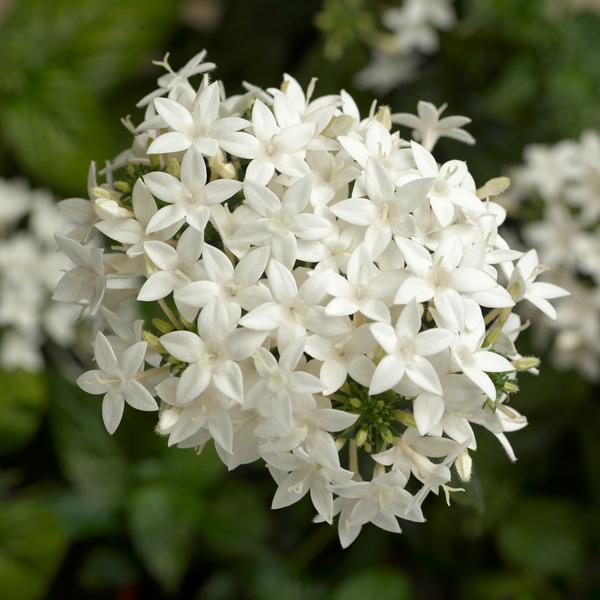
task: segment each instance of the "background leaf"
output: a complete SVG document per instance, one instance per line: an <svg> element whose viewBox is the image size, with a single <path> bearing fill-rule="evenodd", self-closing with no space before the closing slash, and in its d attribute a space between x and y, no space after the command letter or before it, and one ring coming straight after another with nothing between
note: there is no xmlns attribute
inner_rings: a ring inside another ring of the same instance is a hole
<svg viewBox="0 0 600 600"><path fill-rule="evenodd" d="M65 546L65 538L59 524L49 509L38 500L26 498L16 498L12 500L0 503L0 573L1 593L3 600L33 600L43 597L47 586L61 561Z"/></svg>
<svg viewBox="0 0 600 600"><path fill-rule="evenodd" d="M36 432L44 413L47 403L47 391L44 373L33 373L22 371L15 371L8 373L0 370L0 455L17 450L28 443Z"/></svg>

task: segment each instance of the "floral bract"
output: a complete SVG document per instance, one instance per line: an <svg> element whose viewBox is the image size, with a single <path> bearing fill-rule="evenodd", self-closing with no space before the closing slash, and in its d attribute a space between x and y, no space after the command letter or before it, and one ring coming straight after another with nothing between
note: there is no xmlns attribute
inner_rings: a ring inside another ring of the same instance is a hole
<svg viewBox="0 0 600 600"><path fill-rule="evenodd" d="M438 119L441 109L423 103L417 116L400 115L396 120L417 131L428 148L393 131L390 110L383 106L362 117L349 93L314 98L314 80L306 91L288 74L279 88L259 89L248 84L246 94L227 96L221 83L204 73L197 88L189 78L207 70L199 58L176 74L167 63L157 91L147 98L144 122L133 130L133 144L102 171L100 184L90 177L90 199L65 202L63 211L75 224L60 244L76 263L58 288L96 318L96 369L83 374L77 382L86 391L103 396L103 418L110 433L118 427L126 404L138 410L159 410L157 430L172 445L199 449L211 441L228 468L263 459L277 485L272 507L281 509L309 494L319 521L338 522L341 545L348 546L367 522L398 533L401 520L423 521L421 506L429 492L453 492L451 468L468 481L478 428L490 430L514 459L506 433L525 427L527 420L509 405L509 395L517 390L517 371L536 370L538 359L520 356L515 343L523 324L514 309L524 299L548 312L548 287L534 280L540 271L533 255L511 250L499 231L506 214L491 198L501 187L495 179L478 191L465 163L455 159L440 165L431 153L436 140L443 135L469 141L464 117ZM119 316L119 302L136 296L142 311L152 316L131 326ZM107 239L104 249L88 244L95 229Z"/></svg>

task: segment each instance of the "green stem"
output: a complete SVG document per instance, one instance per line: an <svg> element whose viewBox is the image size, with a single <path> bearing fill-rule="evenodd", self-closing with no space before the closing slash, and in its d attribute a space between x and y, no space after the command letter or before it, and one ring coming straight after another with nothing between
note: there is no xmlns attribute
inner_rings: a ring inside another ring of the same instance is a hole
<svg viewBox="0 0 600 600"><path fill-rule="evenodd" d="M183 329L183 325L177 318L171 310L163 298L157 301L165 315L173 326L177 329Z"/></svg>

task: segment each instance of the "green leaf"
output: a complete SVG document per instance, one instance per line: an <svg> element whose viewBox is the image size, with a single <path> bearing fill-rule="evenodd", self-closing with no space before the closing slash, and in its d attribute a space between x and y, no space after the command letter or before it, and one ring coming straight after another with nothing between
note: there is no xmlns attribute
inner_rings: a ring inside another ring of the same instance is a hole
<svg viewBox="0 0 600 600"><path fill-rule="evenodd" d="M506 561L514 564L525 570L546 575L561 575L566 576L576 574L581 567L585 556L585 549L579 513L574 505L557 499L549 498L520 500L518 505L499 522L496 537L499 551Z"/></svg>
<svg viewBox="0 0 600 600"><path fill-rule="evenodd" d="M65 549L65 538L59 524L49 509L38 500L25 498L0 503L0 575L1 595L4 600L34 600L43 597L62 559Z"/></svg>
<svg viewBox="0 0 600 600"><path fill-rule="evenodd" d="M3 59L3 75L0 89L20 96L29 85L32 75L59 67L77 77L84 86L97 92L109 89L119 82L140 65L157 46L169 31L178 17L179 0L163 0L157 3L144 0L76 0L18 0L0 30L0 55Z"/></svg>
<svg viewBox="0 0 600 600"><path fill-rule="evenodd" d="M115 588L132 583L138 580L140 575L139 571L128 552L112 548L104 548L100 547L92 550L84 559L78 579L82 587L89 590L98 590L108 588Z"/></svg>
<svg viewBox="0 0 600 600"><path fill-rule="evenodd" d="M30 81L30 88L25 95L3 104L0 119L4 134L22 165L36 180L67 191L81 190L90 161L96 159L102 164L104 159L113 155L116 151L115 142L122 139L116 114L113 120L109 118L97 99L82 81L65 71L54 70L35 73Z"/></svg>
<svg viewBox="0 0 600 600"><path fill-rule="evenodd" d="M212 499L206 510L206 517L201 524L202 537L205 543L218 553L227 557L243 557L252 556L256 559L260 557L265 551L264 543L269 525L269 516L267 506L251 484L234 481L230 481L220 487L219 494Z"/></svg>
<svg viewBox="0 0 600 600"><path fill-rule="evenodd" d="M183 490L157 484L151 484L137 488L132 494L127 505L127 516L128 526L134 546L144 565L169 594L177 591L183 576L193 557L194 543L199 522L202 515L202 506L198 497Z"/></svg>
<svg viewBox="0 0 600 600"><path fill-rule="evenodd" d="M0 80L0 128L16 158L37 182L50 185L64 192L79 192L84 186L85 176L90 160L102 161L115 155L126 144L127 134L119 123L120 114L109 114L103 100L110 91L145 60L170 29L176 18L179 0L148 2L144 0L77 0L19 0L0 30L0 55L2 59L2 76Z"/></svg>
<svg viewBox="0 0 600 600"><path fill-rule="evenodd" d="M413 591L410 581L406 575L400 571L384 567L378 567L369 569L350 575L334 589L330 600L364 600L368 598L377 598L377 600L408 600L414 597Z"/></svg>
<svg viewBox="0 0 600 600"><path fill-rule="evenodd" d="M542 579L529 575L516 575L508 573L488 573L469 578L464 583L461 597L465 600L479 600L483 598L490 600L558 600L563 597L558 591L552 588L550 584Z"/></svg>
<svg viewBox="0 0 600 600"><path fill-rule="evenodd" d="M46 408L47 400L46 382L42 373L33 373L19 370L8 373L0 370L0 455L15 451L27 444L36 433Z"/></svg>
<svg viewBox="0 0 600 600"><path fill-rule="evenodd" d="M55 375L52 379L52 401L51 422L56 450L64 474L79 492L91 499L96 504L103 507L117 507L123 498L129 481L128 465L115 439L106 432L100 416L101 402L99 398L87 396Z"/></svg>

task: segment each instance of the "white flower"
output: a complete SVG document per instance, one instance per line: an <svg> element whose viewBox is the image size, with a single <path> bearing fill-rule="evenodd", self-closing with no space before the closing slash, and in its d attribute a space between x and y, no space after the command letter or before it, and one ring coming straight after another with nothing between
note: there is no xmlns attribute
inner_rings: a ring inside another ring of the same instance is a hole
<svg viewBox="0 0 600 600"><path fill-rule="evenodd" d="M238 143L242 134L237 133L251 124L246 120L238 117L229 117L219 118L220 98L220 92L218 82L214 82L199 92L193 104L191 111L181 104L168 98L156 98L154 102L155 110L170 130L156 138L147 150L149 154L162 154L183 151L193 146L201 153L207 156L214 156L221 147L227 151L229 147Z"/></svg>
<svg viewBox="0 0 600 600"><path fill-rule="evenodd" d="M350 329L347 333L334 337L330 336L312 335L307 338L305 351L311 356L322 362L320 369L319 377L325 386L323 393L328 395L338 390L346 381L348 375L363 385L368 385L371 374L370 369L371 361L366 359L366 355L375 348L376 342L372 336L368 325L364 325L356 329Z"/></svg>
<svg viewBox="0 0 600 600"><path fill-rule="evenodd" d="M186 320L193 320L198 308L204 307L212 301L223 302L237 314L237 319L241 318L241 309L248 311L256 306L268 301L271 297L268 288L258 281L263 274L269 257L269 251L267 247L259 247L247 253L234 267L229 259L223 252L206 244L203 249L202 265L209 279L194 281L176 289L174 295L176 302Z"/></svg>
<svg viewBox="0 0 600 600"><path fill-rule="evenodd" d="M539 265L539 259L536 251L532 249L528 252L517 262L515 267L511 274L510 287L515 300L526 299L552 319L556 319L556 311L547 299L554 299L563 297L569 294L565 289L551 283L541 282L535 281L538 275L546 270L545 266Z"/></svg>
<svg viewBox="0 0 600 600"><path fill-rule="evenodd" d="M440 328L434 328L421 331L421 314L416 303L413 299L402 311L394 327L386 323L376 323L371 326L371 333L387 354L378 364L373 375L369 389L370 394L378 394L394 387L401 381L405 374L409 380L423 390L434 393L441 394L442 390L438 375L429 361L424 357L436 354L449 347L453 337L450 331Z"/></svg>
<svg viewBox="0 0 600 600"><path fill-rule="evenodd" d="M331 464L322 465L301 448L296 448L290 456L278 456L275 463L283 473L278 484L278 488L273 499L272 508L276 509L288 506L300 500L309 492L314 506L321 518L328 523L332 524L334 509L332 485L341 485L351 479L353 473L340 467L337 451L333 455Z"/></svg>
<svg viewBox="0 0 600 600"><path fill-rule="evenodd" d="M293 340L306 336L306 330L326 332L331 335L343 332L344 322L337 317L328 317L320 304L327 292L326 283L330 275L328 272L316 273L306 279L299 288L290 270L273 258L267 268L267 276L273 300L259 305L241 318L240 324L251 329L268 332L277 331L277 343L279 347L285 347Z"/></svg>
<svg viewBox="0 0 600 600"><path fill-rule="evenodd" d="M186 152L182 161L180 179L176 178L168 173L160 171L149 173L144 177L144 181L150 191L158 198L168 204L153 215L147 225L147 232L151 233L163 230L177 224L181 225L184 220L198 231L203 232L211 215L211 206L220 204L230 198L241 189L241 182L223 179L212 181L207 184L207 175L206 166L201 153L194 147Z"/></svg>
<svg viewBox="0 0 600 600"><path fill-rule="evenodd" d="M147 233L148 224L152 219L158 210L156 203L141 179L136 182L132 194L132 201L134 218L118 218L103 220L95 223L95 227L105 235L110 238L128 246L127 254L132 257L144 254L144 242L152 240L165 241L171 239L179 227L178 223L154 233Z"/></svg>
<svg viewBox="0 0 600 600"><path fill-rule="evenodd" d="M472 192L465 187L465 182L469 182L469 176L465 163L458 161L449 161L439 167L433 156L421 145L413 141L411 145L415 162L419 173L424 177L436 179L428 194L432 209L440 224L445 227L452 221L456 209L478 214L483 212L483 204L475 194L473 188Z"/></svg>
<svg viewBox="0 0 600 600"><path fill-rule="evenodd" d="M243 401L244 392L242 371L237 361L244 360L253 354L265 337L263 333L236 327L236 321L223 305L213 302L201 312L197 321L198 334L188 331L177 331L165 334L160 338L160 342L169 354L175 358L188 364L182 373L178 383L176 397L177 403L181 405L191 401L205 390L211 382L223 394L239 403Z"/></svg>
<svg viewBox="0 0 600 600"><path fill-rule="evenodd" d="M267 426L272 424L278 427L283 432L287 434L292 426L292 415L295 402L301 402L304 396L320 392L323 386L319 379L307 372L300 370L296 370L302 358L304 347L304 340L300 339L291 343L282 351L278 362L272 354L263 348L259 348L253 359L256 370L260 378L248 393L247 405L254 406L261 415L270 421Z"/></svg>
<svg viewBox="0 0 600 600"><path fill-rule="evenodd" d="M384 300L389 297L397 286L398 278L387 272L380 272L374 264L365 246L361 244L351 255L348 261L346 276L334 275L329 276L327 291L333 298L325 308L326 314L334 316L350 315L360 312L365 316L376 321L390 321L390 314Z"/></svg>
<svg viewBox="0 0 600 600"><path fill-rule="evenodd" d="M413 128L414 139L418 140L429 152L433 149L439 139L443 137L452 138L468 144L475 144L474 138L462 128L472 121L468 117L460 116L440 117L448 105L443 105L438 108L433 103L419 101L417 107L418 115L406 113L398 113L392 114L392 122L401 125Z"/></svg>
<svg viewBox="0 0 600 600"><path fill-rule="evenodd" d="M195 229L190 227L180 237L175 248L163 241L148 241L143 244L144 251L156 268L142 286L138 294L138 300L147 302L164 298L178 288L201 277L201 273L199 259L202 251L203 243L202 234Z"/></svg>
<svg viewBox="0 0 600 600"><path fill-rule="evenodd" d="M297 254L297 238L312 241L323 239L332 231L332 225L328 220L305 211L310 199L311 182L309 177L305 177L287 189L280 200L277 195L265 186L247 179L244 184L245 201L260 217L240 228L235 236L236 240L255 244L268 242L272 248L273 257L291 267L295 262Z"/></svg>
<svg viewBox="0 0 600 600"><path fill-rule="evenodd" d="M99 369L86 372L78 378L77 383L85 391L91 394L104 394L102 409L103 420L109 433L114 433L122 418L125 401L134 408L144 411L150 411L159 410L156 402L150 393L135 377L143 370L147 346L146 342L139 342L130 346L118 356L107 339L102 333L98 333L94 345L94 356Z"/></svg>
<svg viewBox="0 0 600 600"><path fill-rule="evenodd" d="M380 163L370 158L367 162L365 174L365 183L368 199L358 197L345 200L336 204L331 207L332 212L341 219L351 224L368 227L365 233L365 244L372 257L376 258L385 251L393 236L411 237L417 232L413 212L426 198L433 181L426 179L411 181L396 189L390 176Z"/></svg>
<svg viewBox="0 0 600 600"><path fill-rule="evenodd" d="M484 270L460 265L463 258L463 247L458 236L448 235L440 241L433 255L420 244L408 239L396 238L396 242L412 274L399 287L394 300L396 304L405 304L413 299L423 302L433 299L438 310L452 291L478 298L482 306L495 307L511 307L514 303L506 290L498 285L491 275Z"/></svg>
<svg viewBox="0 0 600 600"><path fill-rule="evenodd" d="M63 302L69 302L79 304L88 310L91 315L95 314L99 309L105 293L106 283L103 260L103 250L98 248L88 248L65 236L57 235L56 239L60 248L75 265L73 269L65 273L54 291L53 299Z"/></svg>
<svg viewBox="0 0 600 600"><path fill-rule="evenodd" d="M424 521L419 508L411 513L407 512L413 497L404 487L406 483L406 477L399 471L391 471L380 475L369 482L351 482L345 485L336 486L335 491L342 498L356 499L347 519L340 519L340 528L360 528L365 524L370 522L387 531L399 533L400 529L397 519L398 517L415 521ZM347 534L348 538L353 536Z"/></svg>

